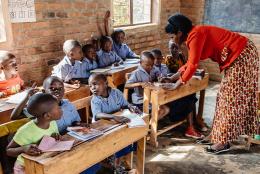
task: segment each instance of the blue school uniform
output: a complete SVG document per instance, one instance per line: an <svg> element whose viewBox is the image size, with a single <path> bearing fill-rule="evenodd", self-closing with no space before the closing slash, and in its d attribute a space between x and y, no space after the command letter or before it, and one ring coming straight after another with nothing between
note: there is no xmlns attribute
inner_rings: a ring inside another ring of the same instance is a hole
<svg viewBox="0 0 260 174"><path fill-rule="evenodd" d="M155 68L160 74L161 75L164 77L166 77L168 73L169 75L170 72L168 68L165 64L161 64L160 66L154 66Z"/></svg>
<svg viewBox="0 0 260 174"><path fill-rule="evenodd" d="M98 68L98 65L96 61L94 60L92 61L87 58L84 58L82 62L83 63L82 66L81 71L83 72L81 72L84 76L85 78L89 78L90 74L91 74L90 71L95 69Z"/></svg>
<svg viewBox="0 0 260 174"><path fill-rule="evenodd" d="M59 63L59 64L53 67L52 76L56 76L60 78L66 82L74 78L88 78L88 74L89 75L86 71L86 64L88 63L85 58L81 61L75 61L74 65L73 66L69 58L70 57L65 56Z"/></svg>
<svg viewBox="0 0 260 174"><path fill-rule="evenodd" d="M123 108L127 108L128 104L128 103L125 99L121 91L117 89L113 89L109 88L108 91L109 95L108 98L102 98L104 97L94 95L91 101L92 118L92 122L95 122L96 120L96 115L99 113L106 113L108 114L116 112Z"/></svg>
<svg viewBox="0 0 260 174"><path fill-rule="evenodd" d="M97 52L98 59L98 63L99 67L104 67L112 65L114 63L122 61L122 60L114 51L106 52L101 49Z"/></svg>
<svg viewBox="0 0 260 174"><path fill-rule="evenodd" d="M160 74L158 70L155 68L153 68L149 74L143 69L141 65L139 65L137 69L131 73L130 77L127 81L126 84L132 83L145 82L152 82L156 80ZM143 102L143 88L141 87L136 87L135 89L134 87L134 92L132 94L132 100L133 104L142 104Z"/></svg>
<svg viewBox="0 0 260 174"><path fill-rule="evenodd" d="M62 99L61 104L60 106L63 112L63 114L60 119L56 121L58 128L58 129L60 133L64 133L65 132L67 127L72 125L72 123L76 121L80 122L81 120L81 119L74 105L71 103L66 99ZM29 114L26 108L24 108L23 112L25 115L26 116L31 119L35 117L30 114Z"/></svg>
<svg viewBox="0 0 260 174"><path fill-rule="evenodd" d="M116 44L114 41L113 43L113 51L117 53L116 54L120 57L125 60L126 58L130 58L137 57L137 55L129 48L127 44L123 43L124 44Z"/></svg>

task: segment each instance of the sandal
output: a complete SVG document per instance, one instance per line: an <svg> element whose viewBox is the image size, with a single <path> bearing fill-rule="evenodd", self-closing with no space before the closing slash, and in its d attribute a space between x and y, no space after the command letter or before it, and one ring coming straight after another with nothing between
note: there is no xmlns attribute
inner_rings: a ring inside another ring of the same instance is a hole
<svg viewBox="0 0 260 174"><path fill-rule="evenodd" d="M225 152L230 151L230 147L232 147L228 144L225 144L223 148L219 149L212 149L212 146L209 146L205 148L205 150L207 153L214 154L219 154Z"/></svg>

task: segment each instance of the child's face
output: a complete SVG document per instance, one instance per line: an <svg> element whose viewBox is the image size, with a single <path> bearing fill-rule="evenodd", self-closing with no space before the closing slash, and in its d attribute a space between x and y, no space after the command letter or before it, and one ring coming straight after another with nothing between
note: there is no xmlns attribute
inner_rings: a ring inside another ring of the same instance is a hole
<svg viewBox="0 0 260 174"><path fill-rule="evenodd" d="M93 60L95 59L96 53L94 48L90 48L87 52L84 53L86 58Z"/></svg>
<svg viewBox="0 0 260 174"><path fill-rule="evenodd" d="M58 104L59 103L54 103L52 108L49 112L49 117L50 115L51 120L59 120L61 117L63 113L62 109L61 108Z"/></svg>
<svg viewBox="0 0 260 174"><path fill-rule="evenodd" d="M152 59L145 57L143 59L142 57L141 64L142 68L148 73L150 73L153 67L154 63L154 61Z"/></svg>
<svg viewBox="0 0 260 174"><path fill-rule="evenodd" d="M107 90L107 82L103 80L94 78L90 78L89 80L89 84L91 92L95 95L99 96L103 96Z"/></svg>
<svg viewBox="0 0 260 174"><path fill-rule="evenodd" d="M53 81L49 86L46 90L45 88L46 93L48 93L56 97L59 103L63 98L64 94L65 91L64 88L64 84L62 82L58 81Z"/></svg>
<svg viewBox="0 0 260 174"><path fill-rule="evenodd" d="M160 66L163 60L163 56L159 55L154 55L155 59L154 60L154 65L156 66Z"/></svg>
<svg viewBox="0 0 260 174"><path fill-rule="evenodd" d="M125 38L125 34L121 32L122 33L117 34L115 38L117 44L121 44L124 43Z"/></svg>
<svg viewBox="0 0 260 174"><path fill-rule="evenodd" d="M70 57L75 60L80 60L78 61L82 60L83 56L82 50L81 47L76 47L74 48L73 48L70 54Z"/></svg>
<svg viewBox="0 0 260 174"><path fill-rule="evenodd" d="M101 48L106 52L110 52L112 49L112 42L111 41L107 41L106 43L105 41L104 48Z"/></svg>
<svg viewBox="0 0 260 174"><path fill-rule="evenodd" d="M1 66L1 69L13 75L17 75L18 73L18 67L16 62L16 58L11 58L13 59L9 59L3 62Z"/></svg>

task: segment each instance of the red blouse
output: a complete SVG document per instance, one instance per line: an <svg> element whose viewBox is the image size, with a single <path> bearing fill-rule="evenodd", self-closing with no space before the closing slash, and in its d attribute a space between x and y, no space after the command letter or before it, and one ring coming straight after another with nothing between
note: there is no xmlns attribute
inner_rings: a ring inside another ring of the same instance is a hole
<svg viewBox="0 0 260 174"><path fill-rule="evenodd" d="M20 92L21 89L24 83L22 79L21 79L19 75L17 77L2 81L0 81L0 92L6 93L4 94L6 95L10 95Z"/></svg>
<svg viewBox="0 0 260 174"><path fill-rule="evenodd" d="M228 67L239 55L247 44L247 38L236 33L229 31L225 29L212 26L194 26L188 36L186 43L189 50L189 55L187 63L179 69L182 75L181 78L183 82L188 81L192 76L196 70L200 60L203 60L209 58L218 63L221 71Z"/></svg>

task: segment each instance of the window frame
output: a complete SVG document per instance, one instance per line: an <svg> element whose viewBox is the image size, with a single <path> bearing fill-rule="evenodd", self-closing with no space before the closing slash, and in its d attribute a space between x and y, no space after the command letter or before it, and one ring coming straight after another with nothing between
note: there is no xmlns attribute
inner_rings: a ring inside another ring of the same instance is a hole
<svg viewBox="0 0 260 174"><path fill-rule="evenodd" d="M133 0L127 0L130 1L130 24L124 25L113 25L114 28L124 27L128 27L142 25L149 24L153 23L153 0L151 0L150 11L150 22L139 23L137 24L133 24ZM114 10L114 0L112 0L112 9ZM114 15L114 11L113 12Z"/></svg>

